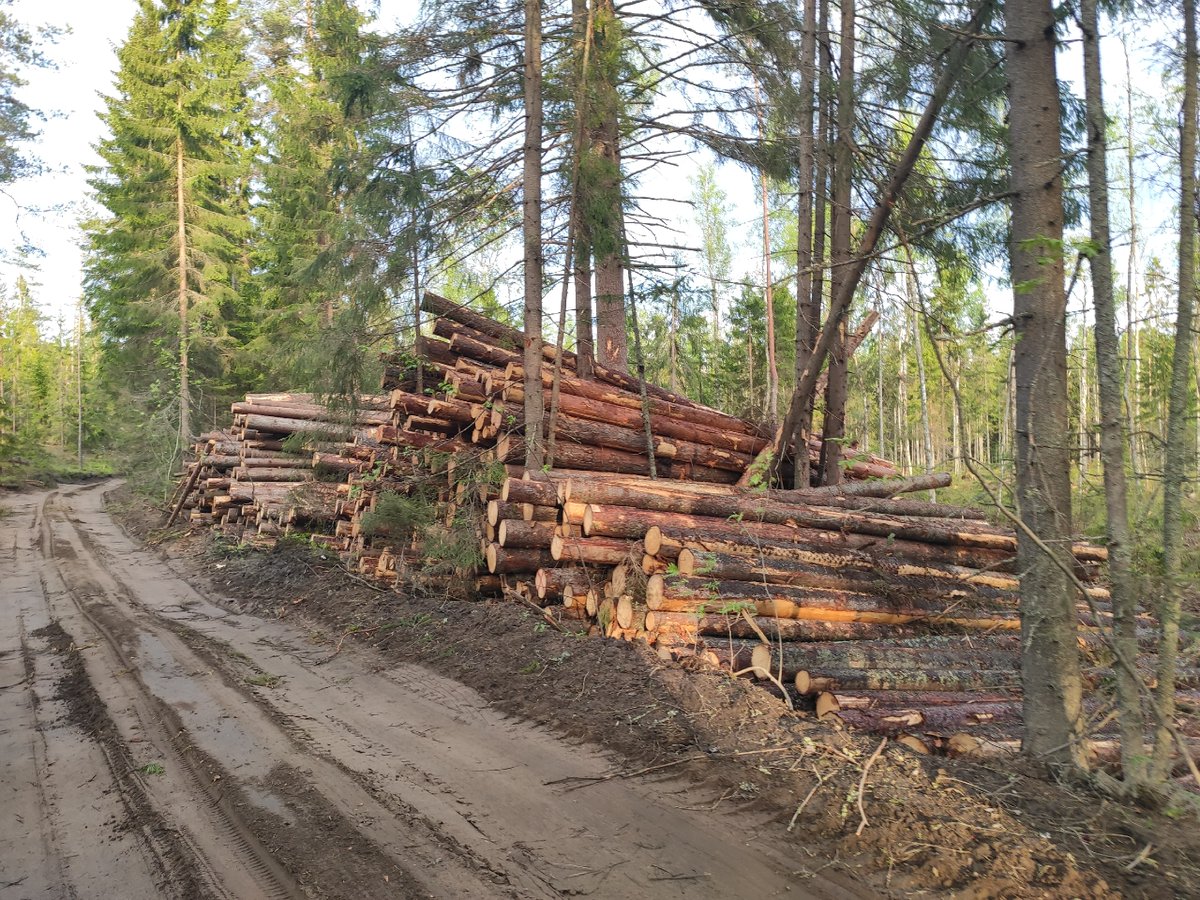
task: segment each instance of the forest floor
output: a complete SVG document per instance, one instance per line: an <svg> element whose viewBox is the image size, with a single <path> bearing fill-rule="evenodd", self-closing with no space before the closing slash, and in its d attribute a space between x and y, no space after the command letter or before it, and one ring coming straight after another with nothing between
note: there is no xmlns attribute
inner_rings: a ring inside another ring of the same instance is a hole
<svg viewBox="0 0 1200 900"><path fill-rule="evenodd" d="M877 741L802 717L754 685L710 671L687 671L629 643L570 637L545 626L536 611L508 604L457 602L385 593L347 579L335 559L286 542L270 553L240 551L205 535L158 532L161 515L112 490L114 482L3 496L0 537L0 783L11 814L0 818L0 898L79 896L159 897L675 897L790 896L1127 897L1200 896L1200 832L1193 813L1152 814L1034 779L1013 766L920 757L891 743L876 757Z"/></svg>

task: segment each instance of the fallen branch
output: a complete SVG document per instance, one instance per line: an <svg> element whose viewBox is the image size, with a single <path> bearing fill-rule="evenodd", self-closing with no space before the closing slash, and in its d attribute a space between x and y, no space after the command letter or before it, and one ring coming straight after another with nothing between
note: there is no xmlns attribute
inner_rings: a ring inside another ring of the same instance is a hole
<svg viewBox="0 0 1200 900"><path fill-rule="evenodd" d="M867 777L872 766L879 757L886 746L888 738L884 737L874 752L864 765L858 787L858 794L857 803L860 814L860 822L855 835L860 836L864 829L869 823L865 812L864 801L864 795Z"/></svg>

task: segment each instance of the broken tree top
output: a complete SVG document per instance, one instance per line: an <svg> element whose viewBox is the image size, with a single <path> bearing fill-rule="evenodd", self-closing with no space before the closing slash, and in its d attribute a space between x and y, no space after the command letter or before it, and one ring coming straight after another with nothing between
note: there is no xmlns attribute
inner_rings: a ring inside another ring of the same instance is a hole
<svg viewBox="0 0 1200 900"><path fill-rule="evenodd" d="M861 453L850 458L845 484L794 491L742 488L735 484L768 439L751 423L648 384L649 422L659 478L651 479L638 383L627 374L599 368L592 381L576 377L574 355L564 350L552 468L524 470L524 371L518 331L433 295L425 297L433 335L418 339L417 356L391 355L381 393L338 409L306 394L254 394L234 405L231 429L203 436L175 501L194 523L217 525L233 538L266 545L288 531L303 531L312 542L340 554L358 575L408 591L435 591L468 599L498 597L537 606L555 626L652 645L663 658L766 676L798 702L865 728L905 737L910 747L931 750L1008 746L1019 721L1020 584L1014 531L990 523L979 510L904 498L906 493L949 485L947 474L901 478L889 462ZM1108 670L1101 630L1112 622L1103 574L1104 548L1080 542L1073 546L1074 569L1087 589L1075 601L1088 682L1096 684ZM554 379L555 347L545 344L541 379L546 386ZM1142 639L1152 639L1152 621L1141 622ZM1195 671L1182 673L1190 689L1200 677Z"/></svg>

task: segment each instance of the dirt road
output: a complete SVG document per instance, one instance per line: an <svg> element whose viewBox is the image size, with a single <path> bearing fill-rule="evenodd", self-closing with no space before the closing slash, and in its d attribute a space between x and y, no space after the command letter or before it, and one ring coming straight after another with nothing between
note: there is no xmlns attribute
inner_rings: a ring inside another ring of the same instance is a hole
<svg viewBox="0 0 1200 900"><path fill-rule="evenodd" d="M582 788L566 779L609 772L616 763L592 747L569 744L526 723L504 717L471 689L418 666L398 666L349 647L335 656L293 624L240 615L196 591L159 556L130 541L103 509L104 483L8 496L0 523L0 894L0 898L285 897L552 897L580 895L609 898L878 896L849 884L804 876L812 862L781 851L776 825L708 811L713 798L673 780L613 779Z"/></svg>

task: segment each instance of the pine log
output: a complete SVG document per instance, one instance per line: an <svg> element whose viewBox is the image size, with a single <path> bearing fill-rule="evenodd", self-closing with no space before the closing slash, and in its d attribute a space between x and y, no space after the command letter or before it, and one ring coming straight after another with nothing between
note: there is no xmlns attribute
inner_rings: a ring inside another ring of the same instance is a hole
<svg viewBox="0 0 1200 900"><path fill-rule="evenodd" d="M1019 582L1015 578L968 574L960 575L941 568L889 564L886 559L877 565L851 563L860 559L849 554L810 554L804 559L775 560L730 554L698 552L685 548L678 555L677 566L680 575L727 581L823 587L854 590L898 598L916 595L950 601L1002 606L1015 608L1018 602Z"/></svg>
<svg viewBox="0 0 1200 900"><path fill-rule="evenodd" d="M556 560L545 550L528 548L518 549L501 548L498 544L492 543L486 549L485 553L488 570L490 574L535 573L538 569L551 567Z"/></svg>
<svg viewBox="0 0 1200 900"><path fill-rule="evenodd" d="M487 522L494 526L498 527L501 521L509 519L522 519L520 503L508 503L498 500L488 501L486 515Z"/></svg>
<svg viewBox="0 0 1200 900"><path fill-rule="evenodd" d="M506 519L499 522L497 533L499 546L506 548L533 548L548 549L556 533L557 525L549 521L530 521Z"/></svg>
<svg viewBox="0 0 1200 900"><path fill-rule="evenodd" d="M311 456L311 467L333 472L358 473L371 469L371 463L363 460L345 458L337 454L317 451Z"/></svg>
<svg viewBox="0 0 1200 900"><path fill-rule="evenodd" d="M811 506L827 507L892 516L907 516L986 521L986 515L981 511L973 508L918 500L864 497L838 494L818 495L806 495L800 491L768 490L763 494L768 500L785 503L798 503Z"/></svg>
<svg viewBox="0 0 1200 900"><path fill-rule="evenodd" d="M703 637L730 637L742 639L753 639L757 637L756 625L769 639L800 642L819 641L882 639L917 631L905 632L903 626L880 625L851 622L833 622L779 618L767 615L753 615L754 626L741 615L681 613L649 610L646 615L646 628L657 633L694 642Z"/></svg>
<svg viewBox="0 0 1200 900"><path fill-rule="evenodd" d="M557 523L559 518L559 512L557 508L552 506L545 506L529 503L523 503L518 505L520 506L520 518L525 521L530 522L546 522Z"/></svg>
<svg viewBox="0 0 1200 900"><path fill-rule="evenodd" d="M993 691L1020 685L1020 676L1016 670L959 669L919 668L894 669L827 669L820 674L838 691L876 690L925 691L929 690L978 691ZM737 671L750 667L754 648L762 645L758 642L732 642L732 653L729 642L714 640L704 648L715 655L722 665ZM784 683L794 681L797 672L806 670L804 660L807 643L783 643L782 648L782 667ZM771 671L777 673L780 667L780 645L772 645L771 650Z"/></svg>
<svg viewBox="0 0 1200 900"><path fill-rule="evenodd" d="M241 482L299 482L313 479L314 475L312 468L305 469L270 467L236 467L231 470L233 478Z"/></svg>
<svg viewBox="0 0 1200 900"><path fill-rule="evenodd" d="M836 695L842 709L902 708L911 707L926 709L942 706L958 707L974 704L1006 704L1019 699L1019 689L984 691L896 691L889 690L840 692Z"/></svg>
<svg viewBox="0 0 1200 900"><path fill-rule="evenodd" d="M830 575L814 575L808 582L797 585L782 585L753 581L725 581L705 575L696 577L651 575L647 583L647 602L653 609L664 600L708 600L710 607L749 600L777 600L803 605L821 605L825 608L888 613L893 612L935 614L968 614L974 617L1015 614L1018 607L1017 598L986 598L949 591L923 591L910 586L880 586L848 579L836 572Z"/></svg>
<svg viewBox="0 0 1200 900"><path fill-rule="evenodd" d="M458 358L456 354L451 350L448 342L424 336L419 336L416 342L416 351L423 359L453 368Z"/></svg>
<svg viewBox="0 0 1200 900"><path fill-rule="evenodd" d="M647 401L651 414L673 418L719 430L726 430L749 435L757 435L756 429L745 420L708 408L690 404L680 404L648 395ZM637 410L642 408L640 393L636 390L627 390L599 381L588 381L566 375L560 377L560 389L562 393ZM505 377L511 385L518 389L513 395L523 397L524 365L517 364L506 368ZM553 371L551 366L542 366L542 381L548 387L553 383Z"/></svg>
<svg viewBox="0 0 1200 900"><path fill-rule="evenodd" d="M345 425L374 425L385 424L391 421L390 413L385 410L356 409L336 410L316 404L271 404L240 402L234 402L231 407L234 414L301 419L325 422L343 421Z"/></svg>
<svg viewBox="0 0 1200 900"><path fill-rule="evenodd" d="M949 545L927 544L919 541L887 540L872 536L743 521L739 522L703 517L675 515L671 533L656 525L648 528L643 544L651 555L675 559L686 544L690 549L762 557L804 559L803 553L815 551L856 551L870 554L874 558L926 564L948 564L999 572L1010 572L1015 566L1014 554L1003 551Z"/></svg>
<svg viewBox="0 0 1200 900"><path fill-rule="evenodd" d="M507 502L518 503L528 503L545 506L556 506L559 502L559 493L557 484L551 481L527 480L509 477L505 480L501 488L500 499Z"/></svg>
<svg viewBox="0 0 1200 900"><path fill-rule="evenodd" d="M323 438L327 436L337 440L344 440L353 433L350 425L324 420L313 420L265 415L245 415L244 420L245 429L278 434L292 434L304 432L311 432Z"/></svg>
<svg viewBox="0 0 1200 900"><path fill-rule="evenodd" d="M593 569L582 567L559 567L557 568L542 568L538 570L535 579L535 589L539 596L543 598L562 596L567 589L584 594L593 587L597 579L597 572Z"/></svg>
<svg viewBox="0 0 1200 900"><path fill-rule="evenodd" d="M653 435L673 441L682 440L751 455L766 444L766 440L754 435L711 428L696 423L651 413L650 418ZM641 410L563 393L560 397L560 412L570 416L615 424L634 430L644 427Z"/></svg>
<svg viewBox="0 0 1200 900"><path fill-rule="evenodd" d="M552 540L550 553L553 560L575 563L614 566L629 560L632 550L630 542L626 541L602 538L566 538L557 534Z"/></svg>

